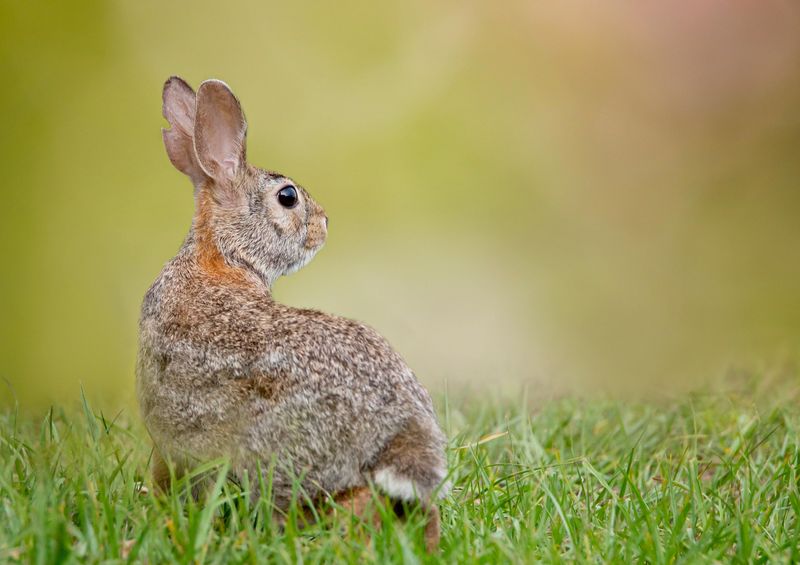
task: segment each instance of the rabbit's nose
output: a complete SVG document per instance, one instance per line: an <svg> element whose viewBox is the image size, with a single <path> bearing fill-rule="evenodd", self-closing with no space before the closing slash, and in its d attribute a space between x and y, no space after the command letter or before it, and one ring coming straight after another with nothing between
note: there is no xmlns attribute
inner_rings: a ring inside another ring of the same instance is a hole
<svg viewBox="0 0 800 565"><path fill-rule="evenodd" d="M328 216L326 214L325 219L325 225L326 229L328 228L329 220Z"/></svg>

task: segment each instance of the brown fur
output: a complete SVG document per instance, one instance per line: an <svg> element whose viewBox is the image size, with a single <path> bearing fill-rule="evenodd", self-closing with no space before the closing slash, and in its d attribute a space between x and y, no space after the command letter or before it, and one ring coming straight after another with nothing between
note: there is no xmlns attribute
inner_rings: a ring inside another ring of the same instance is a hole
<svg viewBox="0 0 800 565"><path fill-rule="evenodd" d="M252 284L244 270L229 264L223 256L213 238L212 227L213 198L210 189L202 187L197 198L197 209L195 222L197 237L197 252L198 266L203 273L216 284L221 285L239 286Z"/></svg>
<svg viewBox="0 0 800 565"><path fill-rule="evenodd" d="M154 450L152 458L152 470L153 482L156 488L157 492L162 493L170 492L171 480L169 468L166 462L156 449Z"/></svg>
<svg viewBox="0 0 800 565"><path fill-rule="evenodd" d="M373 494L369 487L365 486L351 489L337 495L334 502L339 505L350 511L353 515L377 528L380 524L380 517L373 505Z"/></svg>
<svg viewBox="0 0 800 565"><path fill-rule="evenodd" d="M430 513L425 539L438 541L439 522L433 496L443 493L442 483L446 474L445 441L428 394L398 353L375 330L359 322L313 310L292 308L275 302L270 288L278 277L303 267L323 245L327 235L327 216L309 193L290 178L246 164L246 122L238 101L223 82L205 81L192 102L189 85L174 76L164 87L164 114L172 125L163 135L170 159L195 185L196 211L192 227L176 257L169 261L145 296L140 323L140 347L137 365L137 389L143 418L160 454L154 462L154 480L166 489L169 475L161 456L174 463L178 472L207 460L225 457L231 460L233 479L271 466L274 501L278 508L287 508L297 480L312 501L329 494L351 493L352 508L360 511L371 483L391 497L420 503ZM297 188L298 204L288 208L280 204L276 194L289 184Z"/></svg>
<svg viewBox="0 0 800 565"><path fill-rule="evenodd" d="M436 505L430 505L427 509L427 520L424 533L426 548L428 552L433 553L437 551L440 543L440 539L441 535L440 530L440 516L439 511Z"/></svg>
<svg viewBox="0 0 800 565"><path fill-rule="evenodd" d="M348 510L356 517L376 530L381 527L380 515L375 507L373 494L369 487L359 487L339 494L335 499L336 504ZM424 533L425 548L430 552L437 551L440 541L440 516L436 504L429 504L424 507L426 519Z"/></svg>

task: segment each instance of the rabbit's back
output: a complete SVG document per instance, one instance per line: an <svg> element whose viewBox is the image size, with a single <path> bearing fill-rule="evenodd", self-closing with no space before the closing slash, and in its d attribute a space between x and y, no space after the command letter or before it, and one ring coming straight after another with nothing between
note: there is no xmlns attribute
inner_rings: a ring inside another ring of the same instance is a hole
<svg viewBox="0 0 800 565"><path fill-rule="evenodd" d="M276 463L273 489L280 500L281 492L290 490L291 475L303 476L306 489L336 491L364 484L363 471L373 463L387 443L411 421L430 433L429 443L442 446L443 442L429 398L408 367L382 336L362 323L309 310L296 309L276 303L257 286L220 284L196 268L190 254L183 254L168 265L148 292L142 312L139 372L140 403L148 427L160 449L173 456L199 460L222 456L231 456L239 471L272 461Z"/></svg>

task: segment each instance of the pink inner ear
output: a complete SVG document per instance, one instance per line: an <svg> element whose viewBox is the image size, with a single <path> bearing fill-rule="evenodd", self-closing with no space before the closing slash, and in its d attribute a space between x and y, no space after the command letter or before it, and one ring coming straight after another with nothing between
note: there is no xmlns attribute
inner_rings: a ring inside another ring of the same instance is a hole
<svg viewBox="0 0 800 565"><path fill-rule="evenodd" d="M170 128L164 128L162 134L168 156L173 165L180 171L189 176L196 187L206 177L196 158L193 143L194 117L195 113L195 94L190 87L178 79L171 79L165 84L162 113L169 123Z"/></svg>
<svg viewBox="0 0 800 565"><path fill-rule="evenodd" d="M228 87L220 81L208 80L201 85L197 94L197 108L195 130L195 146L200 163L212 176L233 179L244 164L244 149L246 130L246 123L238 101Z"/></svg>
<svg viewBox="0 0 800 565"><path fill-rule="evenodd" d="M226 158L221 162L221 166L224 172L229 178L233 178L235 175L239 165L239 160L234 158Z"/></svg>
<svg viewBox="0 0 800 565"><path fill-rule="evenodd" d="M175 102L178 107L172 114L176 125L186 132L191 136L194 128L194 115L195 111L193 99L191 103L184 100Z"/></svg>
<svg viewBox="0 0 800 565"><path fill-rule="evenodd" d="M205 158L214 163L216 168L219 173L230 179L236 176L237 171L241 165L241 146L240 137L236 127L228 119L227 115L221 113L211 118L209 126L205 131L205 141L201 159Z"/></svg>

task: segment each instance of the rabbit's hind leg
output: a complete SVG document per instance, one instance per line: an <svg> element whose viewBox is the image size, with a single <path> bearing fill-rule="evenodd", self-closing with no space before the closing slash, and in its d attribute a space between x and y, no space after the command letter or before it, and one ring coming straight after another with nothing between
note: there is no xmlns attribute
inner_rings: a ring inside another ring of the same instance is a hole
<svg viewBox="0 0 800 565"><path fill-rule="evenodd" d="M334 501L336 505L333 515L337 514L336 507L340 507L357 521L351 524L352 529L345 528L345 531L368 544L370 543L373 533L381 530L381 516L374 502L373 493L369 487L365 486L350 489L336 495Z"/></svg>
<svg viewBox="0 0 800 565"><path fill-rule="evenodd" d="M440 539L440 516L438 508L435 504L430 503L426 508L427 518L424 534L426 548L429 553L433 553L438 550Z"/></svg>
<svg viewBox="0 0 800 565"><path fill-rule="evenodd" d="M156 488L156 492L160 494L164 494L169 492L171 485L171 481L169 468L165 460L158 450L154 449L152 456L151 470L152 470L153 483Z"/></svg>
<svg viewBox="0 0 800 565"><path fill-rule="evenodd" d="M178 458L166 459L158 449L154 448L151 464L151 471L156 493L160 495L166 495L173 491L175 487L173 480L178 481L186 475L188 466L184 459ZM206 489L210 484L207 478L203 481L199 481L192 486L191 493L195 500L199 500Z"/></svg>
<svg viewBox="0 0 800 565"><path fill-rule="evenodd" d="M369 487L358 487L337 495L335 499L336 504L351 512L353 516L359 519L363 525L367 525L375 532L379 531L382 525L380 513L375 506L374 494ZM438 548L440 536L440 521L438 509L434 504L426 504L424 507L427 519L424 532L425 545L428 552L435 552ZM399 501L395 511L399 518L404 519L405 514ZM357 530L369 540L370 534L361 530Z"/></svg>
<svg viewBox="0 0 800 565"><path fill-rule="evenodd" d="M446 487L443 483L446 473L446 466L443 454L443 438L437 434L438 428L412 420L388 444L381 453L372 469L371 476L375 485L393 500L419 504L426 515L425 540L428 551L435 551L439 544L440 530L440 516L434 501L435 494L443 495Z"/></svg>
<svg viewBox="0 0 800 565"><path fill-rule="evenodd" d="M336 504L350 511L354 516L367 522L376 528L380 526L380 518L379 514L374 507L372 493L369 487L364 486L351 489L345 492L338 494L335 498Z"/></svg>

